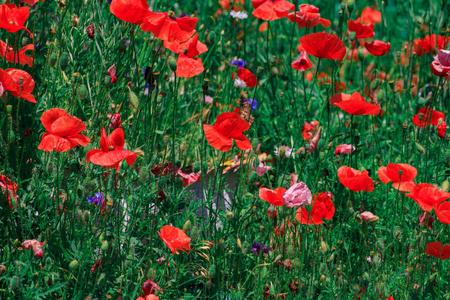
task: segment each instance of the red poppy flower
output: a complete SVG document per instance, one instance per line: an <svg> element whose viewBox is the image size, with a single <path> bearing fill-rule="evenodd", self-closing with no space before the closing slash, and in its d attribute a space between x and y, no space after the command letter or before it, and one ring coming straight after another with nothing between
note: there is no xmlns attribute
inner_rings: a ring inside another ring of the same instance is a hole
<svg viewBox="0 0 450 300"><path fill-rule="evenodd" d="M313 134L315 130L318 126L319 122L317 121L313 121L310 123L304 122L304 124L302 128L302 137L307 141L312 139L313 138Z"/></svg>
<svg viewBox="0 0 450 300"><path fill-rule="evenodd" d="M150 295L145 295L142 297L137 298L136 300L157 300L161 299L157 296L153 294L148 294Z"/></svg>
<svg viewBox="0 0 450 300"><path fill-rule="evenodd" d="M430 34L432 35L427 35L423 38L418 38L414 40L414 51L418 57L425 55L425 53L432 54L436 54L437 50L441 50L446 48L450 42L450 38L434 34Z"/></svg>
<svg viewBox="0 0 450 300"><path fill-rule="evenodd" d="M23 0L23 3L30 5L33 5L37 3L38 2L40 1L38 0ZM45 2L45 0L40 0L43 2Z"/></svg>
<svg viewBox="0 0 450 300"><path fill-rule="evenodd" d="M295 5L291 3L284 0L252 0L252 5L255 10L251 14L256 18L268 21L270 20L274 20L283 18L287 16L289 10L295 10Z"/></svg>
<svg viewBox="0 0 450 300"><path fill-rule="evenodd" d="M35 49L34 48L34 44L30 44L22 48L18 51L18 55L12 47L7 46L7 44L0 40L0 56L4 58L9 62L14 63L19 63L22 65L28 64L31 68L32 67L34 62L33 58L24 54L26 51Z"/></svg>
<svg viewBox="0 0 450 300"><path fill-rule="evenodd" d="M439 191L436 187L430 184L426 183L422 183L416 185L409 194L406 194L406 196L412 199L417 203L418 203L423 210L429 212L432 210L435 205L439 205L439 203L449 198L450 198L450 193L444 192Z"/></svg>
<svg viewBox="0 0 450 300"><path fill-rule="evenodd" d="M65 152L79 145L85 146L91 141L88 137L78 134L82 131L86 130L86 127L80 119L72 116L63 109L53 108L44 112L41 117L41 121L44 127L48 132L44 133L38 149L45 151L50 151L55 150L58 152Z"/></svg>
<svg viewBox="0 0 450 300"><path fill-rule="evenodd" d="M101 136L100 145L101 149L93 149L87 153L87 162L92 162L93 164L103 166L107 168L117 168L120 162L125 159L128 165L133 165L137 157L137 156L134 152L123 149L125 143L124 138L124 133L121 128L115 129L108 137L106 131L102 126L102 132Z"/></svg>
<svg viewBox="0 0 450 300"><path fill-rule="evenodd" d="M8 91L16 93L18 89L16 84L10 75L4 70L0 69L0 81L2 85L2 87L4 91Z"/></svg>
<svg viewBox="0 0 450 300"><path fill-rule="evenodd" d="M259 197L263 200L275 206L283 206L284 202L283 201L283 196L287 190L288 189L282 188L284 187L280 187L273 190L271 190L267 188L260 188L259 191Z"/></svg>
<svg viewBox="0 0 450 300"><path fill-rule="evenodd" d="M143 22L145 17L150 13L148 4L146 0L113 0L110 6L110 12L118 18L123 21L138 25L141 25Z"/></svg>
<svg viewBox="0 0 450 300"><path fill-rule="evenodd" d="M156 294L154 293L157 291L163 294L163 291L155 282L148 280L143 283L143 287L142 287L144 295Z"/></svg>
<svg viewBox="0 0 450 300"><path fill-rule="evenodd" d="M35 85L35 81L33 79L30 74L22 70L16 69L7 69L3 71L12 79L13 85L8 83L5 88L5 84L6 83L2 82L3 86L6 90L10 91L13 96L17 98L21 98L33 103L37 103L35 97L31 93L34 89Z"/></svg>
<svg viewBox="0 0 450 300"><path fill-rule="evenodd" d="M299 11L295 12L289 14L288 17L291 21L297 23L299 28L312 28L320 24L327 28L331 26L331 21L327 20L320 17L319 9L313 5L305 4L301 4L299 7Z"/></svg>
<svg viewBox="0 0 450 300"><path fill-rule="evenodd" d="M416 184L412 181L417 175L417 169L412 166L408 164L395 164L391 163L386 166L388 167L381 166L378 170L378 176L383 183L386 184L392 181L393 183L393 187L402 191L408 191L408 192L412 191Z"/></svg>
<svg viewBox="0 0 450 300"><path fill-rule="evenodd" d="M364 45L365 47L369 52L371 54L374 56L382 56L388 53L391 47L390 43L385 43L381 41L377 40L375 40L370 43L367 43L367 41Z"/></svg>
<svg viewBox="0 0 450 300"><path fill-rule="evenodd" d="M237 76L243 81L246 83L246 87L255 87L257 84L257 79L255 75L249 70L243 67L241 68L239 68L237 72Z"/></svg>
<svg viewBox="0 0 450 300"><path fill-rule="evenodd" d="M164 41L164 47L175 53L182 54L189 56L197 56L207 51L208 51L208 49L206 45L198 41L198 33L191 38L190 38L184 42L180 43L175 41L170 42L168 41Z"/></svg>
<svg viewBox="0 0 450 300"><path fill-rule="evenodd" d="M441 112L433 110L434 109L427 107L426 107L419 109L419 110L417 114L413 116L412 121L417 127L426 127L431 124L432 125L438 125L440 119L444 120L445 118L445 114Z"/></svg>
<svg viewBox="0 0 450 300"><path fill-rule="evenodd" d="M6 199L11 210L14 211L18 204L18 196L16 195L17 191L17 184L13 182L8 178L4 175L0 175L0 188L5 194L3 198ZM0 194L1 197L4 194Z"/></svg>
<svg viewBox="0 0 450 300"><path fill-rule="evenodd" d="M380 108L376 105L368 102L357 92L355 92L351 95L343 93L336 94L331 97L331 105L338 107L350 114L355 115L378 115L380 112Z"/></svg>
<svg viewBox="0 0 450 300"><path fill-rule="evenodd" d="M327 192L328 193L319 193L314 195L311 206L312 206L310 213L308 211L305 207L301 207L297 210L296 215L297 220L302 224L307 225L318 225L324 223L323 219L331 220L334 215L335 211L335 207L332 201L331 195Z"/></svg>
<svg viewBox="0 0 450 300"><path fill-rule="evenodd" d="M5 4L0 6L0 28L4 28L8 32L12 33L16 32L20 30L25 30L29 33L32 38L33 36L32 34L24 25L29 15L29 7L23 7L17 8L16 4Z"/></svg>
<svg viewBox="0 0 450 300"><path fill-rule="evenodd" d="M361 14L361 22L365 23L366 24L372 24L381 23L381 16L382 16L381 12L378 11L369 7L365 7L367 8L364 8Z"/></svg>
<svg viewBox="0 0 450 300"><path fill-rule="evenodd" d="M445 121L442 121L440 125L439 123L437 126L438 134L439 137L444 138L446 134L447 125Z"/></svg>
<svg viewBox="0 0 450 300"><path fill-rule="evenodd" d="M151 32L157 37L162 40L171 42L174 41L181 43L189 39L195 32L195 27L197 26L198 20L197 18L192 18L185 16L177 18L170 14L162 12L159 13L149 12L145 18L141 26L142 30Z"/></svg>
<svg viewBox="0 0 450 300"><path fill-rule="evenodd" d="M341 183L346 187L351 190L355 192L363 191L372 192L374 189L374 185L372 180L369 176L367 171L362 172L346 166L338 168L337 174Z"/></svg>
<svg viewBox="0 0 450 300"><path fill-rule="evenodd" d="M439 204L438 202L435 202L434 207L436 214L436 215L438 219L441 223L450 224L450 202L443 202Z"/></svg>
<svg viewBox="0 0 450 300"><path fill-rule="evenodd" d="M204 124L203 127L206 138L212 147L220 151L226 152L230 150L233 144L232 139L236 141L237 147L242 150L247 150L251 148L251 144L247 138L242 133L250 128L250 124L239 116L239 109L236 108L235 112L228 112L220 114L217 118L214 126Z"/></svg>
<svg viewBox="0 0 450 300"><path fill-rule="evenodd" d="M360 18L359 17L356 21L350 20L349 19L348 30L350 32L354 32L356 33L355 37L358 38L370 38L375 36L373 29L374 29L374 24L363 24L360 22Z"/></svg>
<svg viewBox="0 0 450 300"><path fill-rule="evenodd" d="M300 51L300 53L297 59L291 64L292 68L300 71L304 71L312 68L312 65L310 61L306 52L304 51Z"/></svg>
<svg viewBox="0 0 450 300"><path fill-rule="evenodd" d="M158 233L160 237L166 245L172 252L172 254L179 254L178 250L186 252L191 250L190 243L191 239L187 236L183 230L168 225L164 225Z"/></svg>
<svg viewBox="0 0 450 300"><path fill-rule="evenodd" d="M182 179L183 183L183 187L185 187L193 183L197 182L201 180L201 176L200 173L193 173L187 174L183 172L179 169L177 172L177 173Z"/></svg>
<svg viewBox="0 0 450 300"><path fill-rule="evenodd" d="M438 258L444 260L450 257L450 245L448 245L442 246L442 242L430 242L426 247L425 252L426 254L437 257Z"/></svg>
<svg viewBox="0 0 450 300"><path fill-rule="evenodd" d="M335 60L343 60L346 54L346 48L343 42L338 37L333 34L330 34L323 32L319 33L315 33L306 35L299 39L302 47L308 54L319 58L323 58Z"/></svg>

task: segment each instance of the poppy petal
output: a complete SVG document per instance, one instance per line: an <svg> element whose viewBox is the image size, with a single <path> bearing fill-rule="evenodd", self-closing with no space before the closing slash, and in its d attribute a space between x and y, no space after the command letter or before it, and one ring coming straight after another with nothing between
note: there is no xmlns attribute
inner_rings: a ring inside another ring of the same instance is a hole
<svg viewBox="0 0 450 300"><path fill-rule="evenodd" d="M184 78L188 78L196 76L202 73L204 70L203 64L201 59L199 58L195 58L184 55L180 55L178 56L177 65L176 76Z"/></svg>
<svg viewBox="0 0 450 300"><path fill-rule="evenodd" d="M338 37L333 34L330 34L323 32L317 33L309 34L304 36L299 40L301 44L303 49L309 54L315 56L319 58L323 58L335 60L343 60L346 54L346 48L343 42Z"/></svg>

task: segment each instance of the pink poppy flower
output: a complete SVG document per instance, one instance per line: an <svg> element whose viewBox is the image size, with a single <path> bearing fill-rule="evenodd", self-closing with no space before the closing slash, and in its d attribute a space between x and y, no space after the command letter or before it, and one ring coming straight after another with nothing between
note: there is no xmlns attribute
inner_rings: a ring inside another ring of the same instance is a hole
<svg viewBox="0 0 450 300"><path fill-rule="evenodd" d="M311 192L307 186L304 182L299 182L301 183L297 183L292 186L284 193L283 198L283 202L286 207L299 207L303 205L310 205L312 200L312 196Z"/></svg>

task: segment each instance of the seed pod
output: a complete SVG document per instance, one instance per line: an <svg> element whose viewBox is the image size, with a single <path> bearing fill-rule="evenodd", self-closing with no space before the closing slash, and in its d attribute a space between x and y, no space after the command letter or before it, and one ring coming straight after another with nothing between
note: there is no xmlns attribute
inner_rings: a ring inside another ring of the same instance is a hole
<svg viewBox="0 0 450 300"><path fill-rule="evenodd" d="M327 267L325 263L321 263L319 268L319 272L322 274L324 274L326 270Z"/></svg>
<svg viewBox="0 0 450 300"><path fill-rule="evenodd" d="M78 261L77 260L73 260L69 265L69 269L71 272L75 272L78 269L79 265Z"/></svg>
<svg viewBox="0 0 450 300"><path fill-rule="evenodd" d="M88 90L86 86L87 85L82 84L78 89L78 95L81 100L83 100L87 98L88 94Z"/></svg>
<svg viewBox="0 0 450 300"><path fill-rule="evenodd" d="M56 64L58 57L56 53L52 53L50 56L49 61L50 68L51 67L53 68Z"/></svg>
<svg viewBox="0 0 450 300"><path fill-rule="evenodd" d="M189 233L191 231L192 225L190 220L187 220L184 224L182 229L184 229L182 230L186 233Z"/></svg>
<svg viewBox="0 0 450 300"><path fill-rule="evenodd" d="M322 252L326 253L328 249L328 248L327 244L323 241L321 241L320 248Z"/></svg>
<svg viewBox="0 0 450 300"><path fill-rule="evenodd" d="M147 167L143 166L145 167L141 167L139 171L139 175L141 182L146 182L146 181L148 177L148 171Z"/></svg>
<svg viewBox="0 0 450 300"><path fill-rule="evenodd" d="M198 228L197 226L193 226L191 230L191 234L190 237L192 241L194 241L198 238L199 234L198 232Z"/></svg>
<svg viewBox="0 0 450 300"><path fill-rule="evenodd" d="M347 0L347 10L349 13L350 15L354 9L355 4L355 0Z"/></svg>
<svg viewBox="0 0 450 300"><path fill-rule="evenodd" d="M208 273L210 277L210 278L214 278L216 274L216 270L215 265L211 265L209 269Z"/></svg>
<svg viewBox="0 0 450 300"><path fill-rule="evenodd" d="M101 250L104 252L107 252L109 248L109 244L107 240L103 241L103 242L101 246Z"/></svg>
<svg viewBox="0 0 450 300"><path fill-rule="evenodd" d="M85 223L87 224L89 222L90 218L90 211L85 211L83 217Z"/></svg>
<svg viewBox="0 0 450 300"><path fill-rule="evenodd" d="M63 52L61 55L59 63L60 67L61 70L64 71L66 70L69 64L69 54L67 52Z"/></svg>
<svg viewBox="0 0 450 300"><path fill-rule="evenodd" d="M292 245L288 245L287 248L287 253L288 257L292 258L294 255L294 247Z"/></svg>
<svg viewBox="0 0 450 300"><path fill-rule="evenodd" d="M230 211L229 210L226 214L227 221L228 220L230 220L234 218L234 213Z"/></svg>
<svg viewBox="0 0 450 300"><path fill-rule="evenodd" d="M172 56L169 56L168 62L170 69L174 72L176 72L177 68L177 63L176 59Z"/></svg>

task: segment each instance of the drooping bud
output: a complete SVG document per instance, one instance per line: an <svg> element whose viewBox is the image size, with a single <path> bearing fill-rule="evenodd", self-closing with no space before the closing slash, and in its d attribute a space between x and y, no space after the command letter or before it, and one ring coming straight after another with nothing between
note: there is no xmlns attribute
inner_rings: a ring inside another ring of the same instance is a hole
<svg viewBox="0 0 450 300"><path fill-rule="evenodd" d="M88 90L86 86L87 85L82 84L78 89L78 95L81 100L83 100L87 98L88 94Z"/></svg>
<svg viewBox="0 0 450 300"><path fill-rule="evenodd" d="M174 72L176 72L177 68L177 63L176 59L172 56L169 56L168 62L170 69Z"/></svg>
<svg viewBox="0 0 450 300"><path fill-rule="evenodd" d="M66 70L69 64L69 60L70 58L68 53L67 52L63 52L61 55L59 63L60 67L61 70L64 71Z"/></svg>

